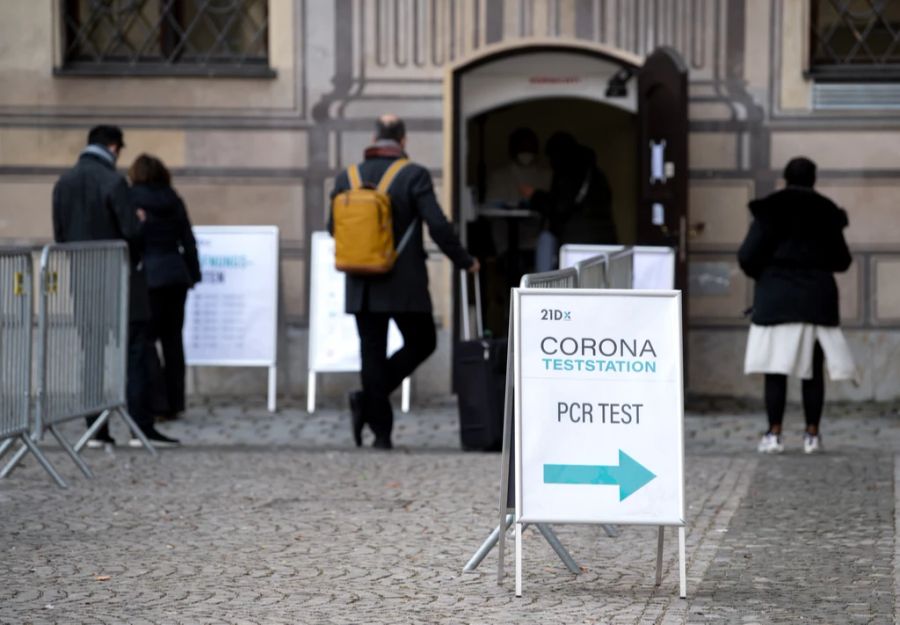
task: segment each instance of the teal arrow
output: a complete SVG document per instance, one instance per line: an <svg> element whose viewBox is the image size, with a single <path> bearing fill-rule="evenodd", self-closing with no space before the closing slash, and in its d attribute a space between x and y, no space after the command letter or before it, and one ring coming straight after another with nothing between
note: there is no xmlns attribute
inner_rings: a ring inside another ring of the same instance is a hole
<svg viewBox="0 0 900 625"><path fill-rule="evenodd" d="M619 449L619 466L552 464L544 464L544 483L555 484L619 485L620 489L620 501L625 499L654 479L656 475Z"/></svg>

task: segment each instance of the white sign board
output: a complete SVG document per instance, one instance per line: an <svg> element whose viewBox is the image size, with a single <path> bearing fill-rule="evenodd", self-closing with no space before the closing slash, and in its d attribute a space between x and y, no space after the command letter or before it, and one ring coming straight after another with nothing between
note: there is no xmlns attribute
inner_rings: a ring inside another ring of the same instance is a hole
<svg viewBox="0 0 900 625"><path fill-rule="evenodd" d="M184 333L185 355L187 365L268 366L276 364L278 281L278 228L274 226L197 226L193 229L196 240L203 280L188 292Z"/></svg>
<svg viewBox="0 0 900 625"><path fill-rule="evenodd" d="M276 226L195 226L193 230L197 245L203 279L188 293L183 334L186 364L193 366L269 366L269 409L274 410L278 307L279 234Z"/></svg>
<svg viewBox="0 0 900 625"><path fill-rule="evenodd" d="M680 293L676 291L517 289L514 296L515 407L517 518L520 522L552 522L684 525L683 390Z"/></svg>
<svg viewBox="0 0 900 625"><path fill-rule="evenodd" d="M634 246L633 279L633 288L651 290L669 290L674 288L675 270L675 249L664 246ZM576 263L603 253L612 253L624 250L626 246L616 245L567 244L560 247L559 264L560 268L574 267Z"/></svg>

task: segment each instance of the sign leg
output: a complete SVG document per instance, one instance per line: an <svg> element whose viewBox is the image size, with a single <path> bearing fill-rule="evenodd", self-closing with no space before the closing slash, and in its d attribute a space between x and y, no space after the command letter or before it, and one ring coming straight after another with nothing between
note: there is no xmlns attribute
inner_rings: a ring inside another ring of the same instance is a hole
<svg viewBox="0 0 900 625"><path fill-rule="evenodd" d="M536 526L545 539L557 554L569 570L574 574L578 574L582 571L577 563L561 543L558 538L549 526L543 523L537 523Z"/></svg>
<svg viewBox="0 0 900 625"><path fill-rule="evenodd" d="M680 598L686 598L687 594L686 565L686 536L685 527L678 527L679 553L679 567L680 589Z"/></svg>
<svg viewBox="0 0 900 625"><path fill-rule="evenodd" d="M497 544L501 536L505 535L513 521L513 515L507 515L505 522L493 530L486 540L482 544L463 569L464 572L474 572L493 547Z"/></svg>
<svg viewBox="0 0 900 625"><path fill-rule="evenodd" d="M274 413L277 407L276 403L277 397L277 366L270 366L268 373L268 411Z"/></svg>
<svg viewBox="0 0 900 625"><path fill-rule="evenodd" d="M655 584L658 588L661 584L662 578L662 566L664 542L664 526L659 526L658 531L657 559L656 564L656 577Z"/></svg>
<svg viewBox="0 0 900 625"><path fill-rule="evenodd" d="M522 538L523 524L519 522L515 522L515 539L516 561L516 585L515 594L518 598L522 596Z"/></svg>
<svg viewBox="0 0 900 625"><path fill-rule="evenodd" d="M403 380L401 388L401 409L403 413L409 413L411 400L411 379L408 377Z"/></svg>
<svg viewBox="0 0 900 625"><path fill-rule="evenodd" d="M316 396L316 373L313 369L308 372L307 401L307 412L312 415L315 412Z"/></svg>

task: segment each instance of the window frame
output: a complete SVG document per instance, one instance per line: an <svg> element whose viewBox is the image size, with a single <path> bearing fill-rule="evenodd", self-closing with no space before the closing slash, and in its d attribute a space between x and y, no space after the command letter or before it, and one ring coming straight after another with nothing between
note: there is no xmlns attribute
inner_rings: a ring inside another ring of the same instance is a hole
<svg viewBox="0 0 900 625"><path fill-rule="evenodd" d="M819 0L810 0L808 5L809 25L807 30L808 42L808 55L805 76L819 82L842 82L846 83L879 82L900 82L900 60L896 63L880 63L875 62L857 63L815 63L815 57L820 38L817 22ZM896 46L900 50L900 43Z"/></svg>
<svg viewBox="0 0 900 625"><path fill-rule="evenodd" d="M57 7L60 14L59 26L60 48L60 58L53 70L54 75L63 77L70 76L103 77L173 77L276 78L278 73L271 67L271 25L269 21L269 0L264 0L266 9L265 38L265 58L244 59L239 62L207 61L186 61L171 59L160 56L158 60L74 60L66 58L72 37L78 35L70 23L69 15L78 10L83 0L58 0ZM159 24L155 24L156 36L161 38L163 27Z"/></svg>

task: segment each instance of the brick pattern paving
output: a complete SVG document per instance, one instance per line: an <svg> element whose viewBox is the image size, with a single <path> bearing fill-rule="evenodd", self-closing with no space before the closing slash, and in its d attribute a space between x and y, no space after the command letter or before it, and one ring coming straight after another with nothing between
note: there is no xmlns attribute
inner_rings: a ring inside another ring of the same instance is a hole
<svg viewBox="0 0 900 625"><path fill-rule="evenodd" d="M353 449L347 414L331 408L311 416L291 406L274 416L243 401L193 406L185 421L163 426L188 444L155 460L138 450L90 451L86 457L99 476L89 483L48 441L49 455L74 488L58 491L32 459L0 485L0 623L322 623L648 623L891 623L895 612L894 453L900 440L900 423L894 406L830 407L823 428L828 454L810 457L799 454L801 422L794 409L786 421L788 453L780 457L758 457L753 450L764 421L751 404L727 403L702 405L687 416L688 601L677 599L676 531L668 530L663 585L654 588L656 528L622 526L619 537L609 539L599 527L559 526L556 533L585 570L580 576L569 574L537 532L525 532L525 597L514 598L511 559L505 585L495 584L496 554L491 554L476 574L462 574L462 566L495 523L499 456L459 453L454 404L443 401L398 417L396 453ZM125 433L117 425L112 432L122 441Z"/></svg>

